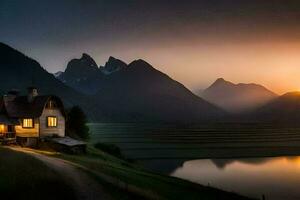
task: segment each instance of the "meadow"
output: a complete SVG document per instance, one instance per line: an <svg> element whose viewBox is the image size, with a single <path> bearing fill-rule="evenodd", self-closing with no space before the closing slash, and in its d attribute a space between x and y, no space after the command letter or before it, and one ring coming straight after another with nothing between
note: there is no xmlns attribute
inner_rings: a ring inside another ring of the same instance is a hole
<svg viewBox="0 0 300 200"><path fill-rule="evenodd" d="M88 173L100 183L105 185L107 191L112 195L114 199L175 199L207 199L242 200L253 199L245 197L233 192L228 192L208 186L197 184L181 179L149 171L134 163L119 159L111 155L89 146L87 155L77 155L57 154L56 157L76 163L76 166Z"/></svg>

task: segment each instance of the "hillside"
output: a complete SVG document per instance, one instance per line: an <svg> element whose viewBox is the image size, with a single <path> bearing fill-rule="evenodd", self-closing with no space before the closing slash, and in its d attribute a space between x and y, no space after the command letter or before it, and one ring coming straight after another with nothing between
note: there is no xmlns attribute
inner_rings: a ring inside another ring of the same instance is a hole
<svg viewBox="0 0 300 200"><path fill-rule="evenodd" d="M119 159L111 155L92 147L89 147L87 155L78 155L54 154L55 158L63 159L75 164L80 169L84 169L97 180L106 187L110 186L111 188L110 192L114 195L115 199L157 199L159 200L166 199L171 200L184 199L199 200L197 199L215 200L219 199L226 200L249 200L251 199L232 192L228 192L213 188L213 187L197 184L174 177L153 172L145 169L139 165L134 163Z"/></svg>
<svg viewBox="0 0 300 200"><path fill-rule="evenodd" d="M227 81L222 78L218 79L209 87L200 94L204 99L224 109L229 112L239 113L252 110L261 106L269 102L277 97L277 95L263 86L256 84L247 84L241 83L237 84Z"/></svg>
<svg viewBox="0 0 300 200"><path fill-rule="evenodd" d="M258 109L254 112L251 113L251 117L255 120L263 121L268 122L273 122L294 123L299 123L300 119L300 92L289 92L279 97L267 104Z"/></svg>

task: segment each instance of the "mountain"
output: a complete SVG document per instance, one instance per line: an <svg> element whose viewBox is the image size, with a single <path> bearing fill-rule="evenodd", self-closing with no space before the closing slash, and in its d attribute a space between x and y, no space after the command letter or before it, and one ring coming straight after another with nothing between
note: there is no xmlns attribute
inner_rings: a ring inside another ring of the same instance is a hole
<svg viewBox="0 0 300 200"><path fill-rule="evenodd" d="M138 60L133 62L126 66L116 59L111 58L103 68L111 73L106 74L102 72L103 69L98 67L94 60L86 54L83 54L81 58L71 60L68 65L65 71L58 76L59 80L54 75L49 73L36 61L26 56L20 52L0 42L0 64L2 75L0 78L0 92L5 92L12 89L19 89L24 93L28 86L34 85L39 88L39 94L53 94L62 98L66 106L78 105L82 107L90 120L98 122L181 122L202 122L208 120L213 120L224 115L223 111L200 98L196 96L182 85L154 68L143 60ZM78 91L85 89L77 87L82 83L88 89L96 93L87 95ZM85 84L90 80L96 81L89 84ZM116 67L115 63L119 63L120 67ZM77 79L80 84L75 84Z"/></svg>
<svg viewBox="0 0 300 200"><path fill-rule="evenodd" d="M220 107L229 112L239 113L252 110L261 106L269 102L277 97L277 95L263 86L256 84L247 84L241 83L237 84L227 81L222 78L218 78L212 85L202 92L201 97L210 102Z"/></svg>
<svg viewBox="0 0 300 200"><path fill-rule="evenodd" d="M127 65L126 63L111 56L103 67L96 68L92 67L87 62L81 62L80 69L94 72L90 74L77 72L71 73L73 67L78 68L74 63L70 61L65 71L60 78L64 83L82 93L91 95L95 101L101 108L103 120L116 121L176 121L195 122L210 119L224 114L224 112L207 102L201 98L196 96L181 84L159 71L143 60L137 60ZM83 60L80 57L79 61Z"/></svg>
<svg viewBox="0 0 300 200"><path fill-rule="evenodd" d="M68 64L65 72L58 72L54 74L57 78L67 85L73 88L82 93L91 95L96 94L100 87L103 87L103 84L105 84L105 79L110 75L126 68L127 64L120 60L113 57L109 57L109 58L105 65L98 67L96 63L93 58L91 58L87 53L83 53L81 58L77 59L72 59Z"/></svg>
<svg viewBox="0 0 300 200"><path fill-rule="evenodd" d="M67 65L65 72L61 72L58 76L55 76L66 85L71 87L79 92L86 94L95 94L102 83L102 79L104 78L104 74L99 69L96 63L92 57L85 53L83 53L81 58L77 59L72 59Z"/></svg>
<svg viewBox="0 0 300 200"><path fill-rule="evenodd" d="M98 93L95 95L100 103L103 105L103 113L107 115L108 119L111 116L116 117L121 121L122 121L129 117L133 121L141 119L145 119L148 121L175 121L198 122L216 117L224 114L224 112L194 94L181 84L163 73L157 70L148 63L142 60L135 60L122 70L117 73L111 74L106 80L105 87L101 87Z"/></svg>
<svg viewBox="0 0 300 200"><path fill-rule="evenodd" d="M267 104L259 108L254 112L250 113L253 120L268 122L286 122L299 123L300 119L300 92L290 92L280 96Z"/></svg>

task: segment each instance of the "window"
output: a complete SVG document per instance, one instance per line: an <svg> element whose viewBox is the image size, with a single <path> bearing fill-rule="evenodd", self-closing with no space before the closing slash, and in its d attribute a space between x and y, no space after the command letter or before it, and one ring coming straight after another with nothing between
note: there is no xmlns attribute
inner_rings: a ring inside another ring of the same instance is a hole
<svg viewBox="0 0 300 200"><path fill-rule="evenodd" d="M23 119L22 127L25 128L33 128L34 126L33 119L29 118L27 119Z"/></svg>
<svg viewBox="0 0 300 200"><path fill-rule="evenodd" d="M50 127L56 127L57 125L57 117L47 117L47 126Z"/></svg>
<svg viewBox="0 0 300 200"><path fill-rule="evenodd" d="M0 124L0 133L4 133L5 127L3 124Z"/></svg>

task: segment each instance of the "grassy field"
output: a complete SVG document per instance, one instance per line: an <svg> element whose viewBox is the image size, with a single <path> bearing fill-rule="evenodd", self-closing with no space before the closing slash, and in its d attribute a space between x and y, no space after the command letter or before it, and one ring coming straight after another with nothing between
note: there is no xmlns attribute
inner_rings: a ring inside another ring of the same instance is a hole
<svg viewBox="0 0 300 200"><path fill-rule="evenodd" d="M50 169L42 162L28 155L0 147L0 191L1 199L26 199L35 200L71 199L75 199L74 193L70 187L64 182L63 182L58 174Z"/></svg>
<svg viewBox="0 0 300 200"><path fill-rule="evenodd" d="M89 147L87 155L75 155L57 154L56 156L63 159L68 160L81 166L99 181L107 185L111 185L111 192L113 192L119 188L125 192L132 193L140 197L138 199L144 198L149 199L223 199L221 200L249 199L236 194L215 189L211 187L202 186L191 182L176 178L150 172L134 164L116 158L96 149ZM126 199L128 198L120 195L115 197L118 199Z"/></svg>

